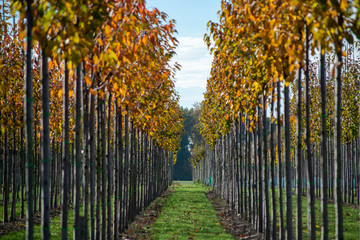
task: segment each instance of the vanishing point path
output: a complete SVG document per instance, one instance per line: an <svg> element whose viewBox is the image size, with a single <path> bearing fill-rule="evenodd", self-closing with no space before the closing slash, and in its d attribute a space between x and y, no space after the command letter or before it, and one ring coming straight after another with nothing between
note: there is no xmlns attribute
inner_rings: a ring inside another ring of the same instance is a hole
<svg viewBox="0 0 360 240"><path fill-rule="evenodd" d="M152 229L153 235L153 239L235 239L232 235L228 234L222 226L210 201L206 196L206 188L198 184L184 184L184 183L176 187L176 191L170 196L165 205L157 220L154 224Z"/></svg>
<svg viewBox="0 0 360 240"><path fill-rule="evenodd" d="M208 193L211 188L198 184L193 184L190 182L178 182L173 185L175 191L170 196L167 200L155 223L151 227L151 239L213 239L261 239L251 228L248 223L240 220L229 208L224 201L217 197L212 193ZM227 230L222 226L225 225Z"/></svg>

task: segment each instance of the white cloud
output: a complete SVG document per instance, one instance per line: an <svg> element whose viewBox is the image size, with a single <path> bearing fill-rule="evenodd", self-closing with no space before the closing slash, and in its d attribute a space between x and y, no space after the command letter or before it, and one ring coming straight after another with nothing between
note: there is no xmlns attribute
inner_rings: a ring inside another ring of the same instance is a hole
<svg viewBox="0 0 360 240"><path fill-rule="evenodd" d="M178 62L182 66L181 71L177 72L176 77L176 87L179 88L193 88L193 87L205 89L206 87L206 81L210 74L212 59L212 57L209 52L206 45L201 37L178 37L179 42L179 46L176 50L177 54L174 58L174 61Z"/></svg>

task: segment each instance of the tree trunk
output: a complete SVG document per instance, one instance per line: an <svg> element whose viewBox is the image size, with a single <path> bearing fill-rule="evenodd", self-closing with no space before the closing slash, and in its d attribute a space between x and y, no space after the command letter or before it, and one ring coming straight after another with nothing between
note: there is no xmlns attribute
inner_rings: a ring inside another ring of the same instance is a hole
<svg viewBox="0 0 360 240"><path fill-rule="evenodd" d="M33 173L34 169L33 154L33 96L32 73L32 23L33 23L31 6L33 1L31 0L26 0L26 17L27 21L26 30L26 53L25 86L24 105L25 127L26 149L26 189L28 205L27 207L26 226L26 240L32 240L33 238L34 223L33 218Z"/></svg>
<svg viewBox="0 0 360 240"><path fill-rule="evenodd" d="M327 168L328 164L327 157L328 152L327 151L327 142L326 119L326 85L325 52L320 57L320 81L321 103L321 163L322 169L321 173L322 185L321 208L322 213L322 217L321 240L327 240L329 231L328 226L328 173Z"/></svg>
<svg viewBox="0 0 360 240"><path fill-rule="evenodd" d="M276 203L275 182L275 155L274 140L275 126L273 122L274 104L274 93L271 100L271 117L270 121L271 125L270 128L271 133L270 138L270 144L271 156L270 154L271 160L271 182L272 202L272 239L276 240L277 238L277 218L276 213L277 215L276 208Z"/></svg>
<svg viewBox="0 0 360 240"><path fill-rule="evenodd" d="M9 192L9 171L8 166L9 168L8 159L8 138L7 140L8 134L8 130L6 129L5 128L4 145L3 166L4 170L3 181L3 205L4 203L3 212L3 220L4 222L8 222L8 210Z"/></svg>
<svg viewBox="0 0 360 240"><path fill-rule="evenodd" d="M82 183L83 209L84 221L82 221L83 227L86 228L82 230L82 233L85 234L84 238L88 239L88 222L89 200L89 180L90 182L89 175L89 90L86 85L84 77L80 80L82 80L82 88L83 96L82 101L83 109L82 107L83 123L83 143L82 150L83 148L82 175ZM83 76L85 76L85 67L82 68Z"/></svg>
<svg viewBox="0 0 360 240"><path fill-rule="evenodd" d="M309 83L310 79L309 72L309 30L307 25L306 27L306 58L305 81L305 93L306 123L306 156L308 164L307 167L308 171L309 187L307 194L308 200L308 239L314 240L316 236L315 214L315 209L314 176L314 165L312 159L312 149L310 139L310 108Z"/></svg>
<svg viewBox="0 0 360 240"><path fill-rule="evenodd" d="M17 186L17 180L16 182L17 176L16 177L17 173L16 165L17 167L16 161L17 163L16 157L17 153L16 146L16 129L14 125L13 134L13 141L12 158L12 162L10 163L8 163L12 165L12 175L11 173L12 181L12 196L11 209L11 213L10 217L11 221L16 221L16 204ZM15 115L13 112L14 123L16 122Z"/></svg>
<svg viewBox="0 0 360 240"><path fill-rule="evenodd" d="M21 167L20 172L23 173L25 170L25 162L24 145L24 133L23 128L21 128L20 135L20 139L21 159ZM24 193L25 177L23 174L20 174L21 178L21 209L20 218L24 218L25 216L25 198Z"/></svg>
<svg viewBox="0 0 360 240"><path fill-rule="evenodd" d="M61 204L61 240L67 240L68 235L67 226L68 216L69 188L69 184L68 180L69 180L68 174L69 170L69 146L70 148L69 141L69 73L67 65L66 59L64 65L65 71L65 75L63 83L63 139L62 170L62 184L61 197L62 195ZM55 158L55 153L54 156Z"/></svg>
<svg viewBox="0 0 360 240"><path fill-rule="evenodd" d="M336 238L340 240L344 239L343 232L343 215L342 204L341 187L343 179L342 178L341 140L341 123L342 99L341 95L342 79L341 75L342 61L342 45L340 41L336 46L336 63L335 67L336 71L335 76L335 104L334 135L334 155L335 187L335 230ZM338 20L341 26L343 21L341 14Z"/></svg>
<svg viewBox="0 0 360 240"><path fill-rule="evenodd" d="M264 179L264 185L265 205L265 239L270 239L270 234L271 226L270 222L269 201L269 189L268 182L269 178L268 173L268 155L267 134L267 128L266 107L266 97L264 93L263 98L263 106L262 110L263 118L263 158L264 158L263 167L264 175L263 173ZM262 167L261 164L260 167Z"/></svg>
<svg viewBox="0 0 360 240"><path fill-rule="evenodd" d="M297 174L297 216L296 220L297 228L297 239L302 239L302 173L302 126L302 108L301 110L302 102L302 84L301 80L302 76L302 67L300 67L298 72L297 93L297 120L296 124L297 130L297 145L296 152Z"/></svg>
<svg viewBox="0 0 360 240"><path fill-rule="evenodd" d="M96 229L95 238L96 240L100 239L100 235L101 229L100 223L101 193L101 173L102 175L101 166L101 142L100 138L101 126L100 128L101 122L101 100L99 96L99 93L97 93L97 101L96 105L97 109L97 125L96 123L97 128L96 147L96 153L97 151L96 158L96 215L95 213Z"/></svg>
<svg viewBox="0 0 360 240"><path fill-rule="evenodd" d="M107 145L106 143L107 149L107 183L108 181L107 190L107 239L111 239L111 234L112 232L111 227L113 219L112 218L111 197L112 199L112 181L111 183L112 177L112 158L110 141L111 137L111 107L112 99L111 94L109 94L108 99L107 123Z"/></svg>
<svg viewBox="0 0 360 240"><path fill-rule="evenodd" d="M128 182L129 162L129 112L128 107L126 107L125 122L125 152L124 171L124 196L125 200L124 205L124 213L125 211L123 222L124 220L124 228L127 228L128 220L128 201L129 197L128 192Z"/></svg>
<svg viewBox="0 0 360 240"><path fill-rule="evenodd" d="M107 179L106 174L107 176L106 161L106 127L105 129L106 123L106 119L105 100L103 99L99 99L100 105L100 138L99 144L100 148L101 170L101 182L98 183L101 184L101 221L102 225L101 230L101 239L106 239L107 223L106 205L107 199L106 200L107 186Z"/></svg>
<svg viewBox="0 0 360 240"><path fill-rule="evenodd" d="M114 193L115 197L114 202L114 212L113 231L113 235L116 240L118 238L119 230L118 226L119 220L119 194L119 176L120 178L119 169L119 152L118 148L119 144L119 108L117 99L115 99L114 106L114 111L115 115L114 120L114 134L113 138L114 144L114 184L113 189L114 187Z"/></svg>
<svg viewBox="0 0 360 240"><path fill-rule="evenodd" d="M290 112L289 91L289 87L285 85L284 90L284 127L285 135L285 160L286 194L286 230L287 236L286 234L286 239L293 239L293 225L292 220L293 216L292 205L292 180L291 165L290 146L291 142L290 133Z"/></svg>
<svg viewBox="0 0 360 240"><path fill-rule="evenodd" d="M80 174L81 172L81 167L82 163L81 154L81 135L80 137L81 131L81 83L82 85L81 78L81 64L78 64L76 70L75 93L75 147L74 170L75 189L74 192L74 239L76 240L80 239L80 200L81 192L80 194L81 178Z"/></svg>
<svg viewBox="0 0 360 240"><path fill-rule="evenodd" d="M281 95L280 88L281 90L280 82L281 81L277 82L277 136L278 156L278 173L279 179L278 177L279 187L279 206L280 218L279 222L280 234L280 240L284 240L285 238L284 222L283 211L283 194L282 177L283 179L282 172L282 168L283 170L282 164L281 149L282 151L281 134L281 116L280 109L281 105L280 101L281 99Z"/></svg>
<svg viewBox="0 0 360 240"><path fill-rule="evenodd" d="M90 94L90 106L89 127L89 131L90 137L89 141L90 149L90 157L89 161L90 163L90 220L90 238L91 240L95 240L95 211L94 213L95 207L95 169L96 159L95 130L95 96L92 94Z"/></svg>
<svg viewBox="0 0 360 240"><path fill-rule="evenodd" d="M42 239L50 239L50 213L49 194L50 172L50 160L51 156L50 149L50 128L49 124L50 108L50 94L48 72L48 61L46 56L44 50L42 50L42 77L41 75L42 83L42 134L42 146L41 150L42 165L42 191L41 219L42 235Z"/></svg>

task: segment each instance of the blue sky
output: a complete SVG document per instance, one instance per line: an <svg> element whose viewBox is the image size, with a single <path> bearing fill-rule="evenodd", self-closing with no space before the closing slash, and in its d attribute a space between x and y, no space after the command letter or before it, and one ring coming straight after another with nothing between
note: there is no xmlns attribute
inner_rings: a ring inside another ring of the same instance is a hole
<svg viewBox="0 0 360 240"><path fill-rule="evenodd" d="M191 108L195 102L201 102L206 88L206 81L209 76L211 67L212 57L203 41L204 34L207 33L207 23L209 20L218 22L218 18L217 13L220 9L221 0L147 0L147 7L152 8L154 7L168 14L168 18L176 20L176 28L179 33L175 36L179 41L179 45L176 51L177 55L174 60L182 65L182 70L176 74L176 89L180 96L180 105L184 107Z"/></svg>

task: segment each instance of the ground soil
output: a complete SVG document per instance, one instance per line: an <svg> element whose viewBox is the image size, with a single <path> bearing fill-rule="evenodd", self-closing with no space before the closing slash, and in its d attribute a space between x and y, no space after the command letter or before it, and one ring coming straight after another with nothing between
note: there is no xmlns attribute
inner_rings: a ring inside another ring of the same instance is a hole
<svg viewBox="0 0 360 240"><path fill-rule="evenodd" d="M119 239L128 240L138 240L151 239L150 232L150 228L154 223L157 219L158 216L165 205L167 200L174 191L175 191L173 187L168 187L170 188L166 191L158 198L149 205L146 210L142 211L129 226L126 232L121 235L123 236Z"/></svg>
<svg viewBox="0 0 360 240"><path fill-rule="evenodd" d="M25 218L20 218L22 219L16 219L16 221L4 222L0 222L0 237L1 237L11 232L18 231L24 231L25 229ZM36 212L34 215L34 224L37 225L41 224L41 217L40 212ZM60 208L56 208L58 209L52 209L50 215L51 218L58 216L61 213Z"/></svg>
<svg viewBox="0 0 360 240"><path fill-rule="evenodd" d="M262 235L256 232L250 223L241 218L238 214L227 205L225 201L216 195L214 191L209 191L206 195L211 202L222 225L228 233L232 234L237 239L241 239L246 240L244 239L258 240L263 239Z"/></svg>

